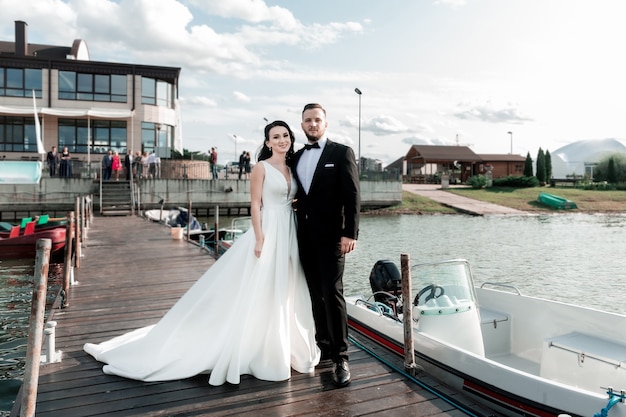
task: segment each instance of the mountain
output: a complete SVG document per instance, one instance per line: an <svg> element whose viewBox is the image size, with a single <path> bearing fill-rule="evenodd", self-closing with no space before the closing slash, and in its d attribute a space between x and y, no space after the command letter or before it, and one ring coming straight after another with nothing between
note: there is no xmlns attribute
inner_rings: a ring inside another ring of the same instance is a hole
<svg viewBox="0 0 626 417"><path fill-rule="evenodd" d="M552 174L554 178L564 178L568 175L574 174L579 175L584 175L588 166L587 171L592 170L589 167L596 163L604 157L611 154L618 153L622 153L626 154L626 147L620 140L610 138L609 139L591 140L582 140L564 146L554 151L550 151L552 166Z"/></svg>

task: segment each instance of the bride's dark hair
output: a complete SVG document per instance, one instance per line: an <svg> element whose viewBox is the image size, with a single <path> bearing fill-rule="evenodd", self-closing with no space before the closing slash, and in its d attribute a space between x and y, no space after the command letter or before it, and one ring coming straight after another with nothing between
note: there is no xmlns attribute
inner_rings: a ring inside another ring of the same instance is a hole
<svg viewBox="0 0 626 417"><path fill-rule="evenodd" d="M272 150L265 144L269 139L269 133L272 128L279 126L285 127L288 132L290 137L291 143L290 147L286 154L286 160L289 165L290 160L294 153L294 146L295 138L294 134L290 128L288 124L280 120L276 120L266 125L264 132L265 138L262 146L257 155L257 160L260 161L270 158L272 155Z"/></svg>

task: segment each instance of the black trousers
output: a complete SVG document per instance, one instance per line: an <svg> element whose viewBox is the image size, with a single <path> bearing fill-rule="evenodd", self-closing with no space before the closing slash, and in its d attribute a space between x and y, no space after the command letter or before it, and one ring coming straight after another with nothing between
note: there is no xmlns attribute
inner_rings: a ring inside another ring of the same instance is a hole
<svg viewBox="0 0 626 417"><path fill-rule="evenodd" d="M340 242L332 243L321 243L303 236L299 236L299 249L301 261L304 270L312 301L314 319L316 326L316 338L318 345L322 351L330 355L336 361L343 359L348 359L348 331L346 306L343 294L343 277L345 258L341 253Z"/></svg>

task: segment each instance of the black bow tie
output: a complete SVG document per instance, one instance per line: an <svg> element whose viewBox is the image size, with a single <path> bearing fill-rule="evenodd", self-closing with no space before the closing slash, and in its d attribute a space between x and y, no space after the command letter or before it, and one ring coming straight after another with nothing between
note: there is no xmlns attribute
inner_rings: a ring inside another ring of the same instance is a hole
<svg viewBox="0 0 626 417"><path fill-rule="evenodd" d="M320 146L319 143L316 142L312 144L305 144L304 147L305 150L309 150L313 148L318 148L319 150Z"/></svg>

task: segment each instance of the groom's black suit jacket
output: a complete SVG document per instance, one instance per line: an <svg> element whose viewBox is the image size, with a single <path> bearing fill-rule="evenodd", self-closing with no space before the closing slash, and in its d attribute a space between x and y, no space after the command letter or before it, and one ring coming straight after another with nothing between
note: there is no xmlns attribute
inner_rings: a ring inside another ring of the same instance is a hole
<svg viewBox="0 0 626 417"><path fill-rule="evenodd" d="M357 239L359 226L360 196L358 172L352 148L327 140L315 171L309 192L306 194L296 169L299 160L305 150L301 149L294 155L292 169L295 178L298 184L296 211L299 226L298 231L299 238L311 239L326 243L338 243L342 236Z"/></svg>

